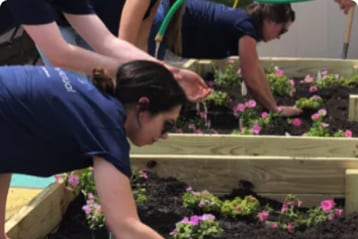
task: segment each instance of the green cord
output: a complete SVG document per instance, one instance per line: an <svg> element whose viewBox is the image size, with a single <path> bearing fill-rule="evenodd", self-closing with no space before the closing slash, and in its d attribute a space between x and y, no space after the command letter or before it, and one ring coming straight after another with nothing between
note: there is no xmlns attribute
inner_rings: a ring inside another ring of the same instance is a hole
<svg viewBox="0 0 358 239"><path fill-rule="evenodd" d="M157 34L154 41L161 42L168 26L173 16L178 9L185 1L186 0L176 0L176 1L170 8L161 25Z"/></svg>

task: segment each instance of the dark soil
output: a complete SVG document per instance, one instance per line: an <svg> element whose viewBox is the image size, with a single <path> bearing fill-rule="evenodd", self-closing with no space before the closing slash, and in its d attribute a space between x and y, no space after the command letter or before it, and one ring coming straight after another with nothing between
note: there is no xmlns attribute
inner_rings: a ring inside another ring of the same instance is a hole
<svg viewBox="0 0 358 239"><path fill-rule="evenodd" d="M349 104L349 95L354 95L358 94L358 85L352 85L348 87L337 86L320 90L314 93L309 93L309 84L302 83L302 79L293 79L295 83L295 88L296 92L291 96L279 97L281 96L275 96L278 105L282 105L291 106L295 104L296 100L303 97L308 98L314 95L318 95L323 99L324 105L322 108L326 109L327 113L322 122L327 124L330 135L339 130L351 130L353 138L358 136L358 122L348 122ZM241 96L241 86L223 87L218 87L214 85L212 89L223 91L228 93L232 102L226 107L220 106L220 107L208 105L208 118L211 123L211 128L201 128L204 133L210 133L214 132L223 133L231 133L233 129L239 129L238 118L233 115L232 110L233 106L254 98L249 94L246 96ZM286 119L281 117L278 121L272 123L261 130L260 135L282 135L289 134L295 136L300 136L307 132L312 126L311 114L318 112L314 110L305 109L301 115L297 116L302 122L302 126L295 127L288 123ZM199 119L198 113L196 109L197 105L189 103L185 106L179 119L178 127L182 129L184 133L188 132L192 133L194 131L182 126L193 118ZM213 74L209 73L204 77L207 82L214 80ZM260 113L267 110L258 104L254 109ZM201 111L203 110L201 106Z"/></svg>
<svg viewBox="0 0 358 239"><path fill-rule="evenodd" d="M354 213L345 218L343 216L332 221L322 223L303 231L296 231L292 234L284 230L274 230L255 220L247 218L240 218L236 220L221 217L217 215L217 219L224 230L224 232L221 237L223 239L304 239L354 239L358 238L358 214ZM185 216L196 214L190 209L182 207L181 197L188 185L173 178L160 178L154 175L150 174L146 183L146 187L149 194L149 201L138 208L139 213L142 221L156 230L167 239L171 238L169 234L174 228L175 223L179 221ZM48 236L48 239L86 239L91 238L91 233L86 224L84 213L81 208L84 203L83 197L79 196L76 200L72 202L58 230L54 233ZM231 194L225 195L220 198L231 199L237 196L253 195L259 199L261 205L270 204L273 208L277 209L281 208L282 203L258 196L250 187L250 183L246 182L240 182L238 188L233 190ZM343 206L344 201L336 199L337 204Z"/></svg>

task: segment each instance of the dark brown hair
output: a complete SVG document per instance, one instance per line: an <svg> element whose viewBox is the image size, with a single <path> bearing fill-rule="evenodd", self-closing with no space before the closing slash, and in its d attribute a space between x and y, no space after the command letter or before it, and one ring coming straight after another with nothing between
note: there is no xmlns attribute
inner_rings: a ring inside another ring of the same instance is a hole
<svg viewBox="0 0 358 239"><path fill-rule="evenodd" d="M246 8L247 13L251 16L252 19L258 30L260 40L262 37L262 31L264 20L270 20L276 23L286 23L290 21L293 22L295 21L295 11L291 8L291 4L277 4L257 3L250 3Z"/></svg>
<svg viewBox="0 0 358 239"><path fill-rule="evenodd" d="M187 101L186 96L182 88L174 78L173 74L165 67L161 64L150 61L138 60L126 63L119 67L116 76L116 82L113 81L106 70L97 68L93 70L92 83L100 90L113 96L119 100L124 106L129 105L133 105L138 103L139 98L144 97L149 98L150 102L144 109L147 110L151 113L154 114L167 111L178 105L183 105Z"/></svg>

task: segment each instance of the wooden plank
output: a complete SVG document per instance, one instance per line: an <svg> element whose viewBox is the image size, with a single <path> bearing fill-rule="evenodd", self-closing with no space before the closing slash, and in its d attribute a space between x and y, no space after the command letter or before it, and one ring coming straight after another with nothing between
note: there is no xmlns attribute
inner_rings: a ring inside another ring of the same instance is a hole
<svg viewBox="0 0 358 239"><path fill-rule="evenodd" d="M233 188L237 187L240 180L250 181L254 186L254 191L258 193L279 193L286 194L291 193L296 194L300 193L307 194L328 194L343 195L345 192L345 169L358 169L358 160L354 158L325 158L321 157L313 158L300 157L256 156L192 155L148 155L132 154L132 167L138 169L147 169L148 162L156 161L156 167L149 169L161 176L173 176L185 182L199 190L205 189L217 193L228 193Z"/></svg>
<svg viewBox="0 0 358 239"><path fill-rule="evenodd" d="M9 190L7 198L6 211L6 220L13 216L18 211L25 205L38 195L42 190L43 189L27 188L17 188L11 187Z"/></svg>
<svg viewBox="0 0 358 239"><path fill-rule="evenodd" d="M337 73L346 76L351 75L358 66L358 60L337 59L327 58L296 58L274 57L261 57L260 61L263 67L267 67L273 64L283 69L289 77L303 77L309 74L316 77L318 70L326 69L331 73ZM191 60L184 64L184 67L191 69L195 71L200 74L203 74L209 71L212 71L212 65L213 63L220 68L227 64L227 59L219 60L207 60ZM237 57L229 57L232 59L240 59Z"/></svg>
<svg viewBox="0 0 358 239"><path fill-rule="evenodd" d="M349 98L349 107L348 120L351 121L358 121L358 95L350 95Z"/></svg>
<svg viewBox="0 0 358 239"><path fill-rule="evenodd" d="M295 136L251 136L229 135L211 135L207 134L203 135L193 134L170 134L168 139L160 141L153 145L142 147L136 147L132 144L132 154L155 154L178 155L217 155L221 156L236 155L263 156L280 156L303 157L324 157L331 158L340 157L358 157L358 138L311 137Z"/></svg>
<svg viewBox="0 0 358 239"><path fill-rule="evenodd" d="M64 184L53 183L45 189L36 197L25 206L16 214L7 221L5 225L5 231L10 238L15 239L36 239L43 238L56 228L59 224L71 200L74 198L74 194L66 190Z"/></svg>
<svg viewBox="0 0 358 239"><path fill-rule="evenodd" d="M346 179L345 186L345 200L346 198L345 205L345 214L348 215L353 212L358 211L358 192L357 188L358 182L358 170L356 169L348 169L346 170L346 174L345 181Z"/></svg>

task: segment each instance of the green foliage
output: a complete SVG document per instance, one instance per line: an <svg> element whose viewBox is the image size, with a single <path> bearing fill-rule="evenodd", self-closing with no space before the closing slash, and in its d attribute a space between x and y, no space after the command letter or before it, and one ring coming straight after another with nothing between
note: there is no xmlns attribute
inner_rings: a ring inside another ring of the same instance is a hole
<svg viewBox="0 0 358 239"><path fill-rule="evenodd" d="M215 81L215 85L224 87L235 86L241 84L241 75L239 71L239 64L237 60L235 60L229 59L227 64L223 68L219 68L213 65Z"/></svg>
<svg viewBox="0 0 358 239"><path fill-rule="evenodd" d="M309 98L300 98L296 100L295 105L297 107L301 109L314 109L312 110L318 109L322 107L324 103L322 98L316 95Z"/></svg>
<svg viewBox="0 0 358 239"><path fill-rule="evenodd" d="M278 96L289 96L293 94L294 89L291 84L289 80L286 75L277 75L274 73L269 73L271 74L267 74L266 77L268 79L273 95Z"/></svg>
<svg viewBox="0 0 358 239"><path fill-rule="evenodd" d="M191 189L186 192L182 195L183 204L186 208L187 207L195 209L199 208L200 209L204 212L210 212L214 213L215 212L219 212L222 204L222 202L220 199L209 192L205 190L200 192L192 191Z"/></svg>
<svg viewBox="0 0 358 239"><path fill-rule="evenodd" d="M234 218L238 216L248 216L254 214L258 209L260 205L258 200L254 197L250 195L249 196L245 196L244 199L243 199L239 197L235 197L234 200L225 200L222 205L221 209L221 213L224 215Z"/></svg>
<svg viewBox="0 0 358 239"><path fill-rule="evenodd" d="M223 231L218 222L215 221L215 217L210 214L204 214L200 216L195 215L190 217L191 218L186 217L181 221L176 224L176 228L170 233L173 239L210 239L219 238Z"/></svg>
<svg viewBox="0 0 358 239"><path fill-rule="evenodd" d="M228 107L228 103L230 98L228 94L229 93L227 93L223 91L214 91L203 101L208 105L212 105L219 106Z"/></svg>

